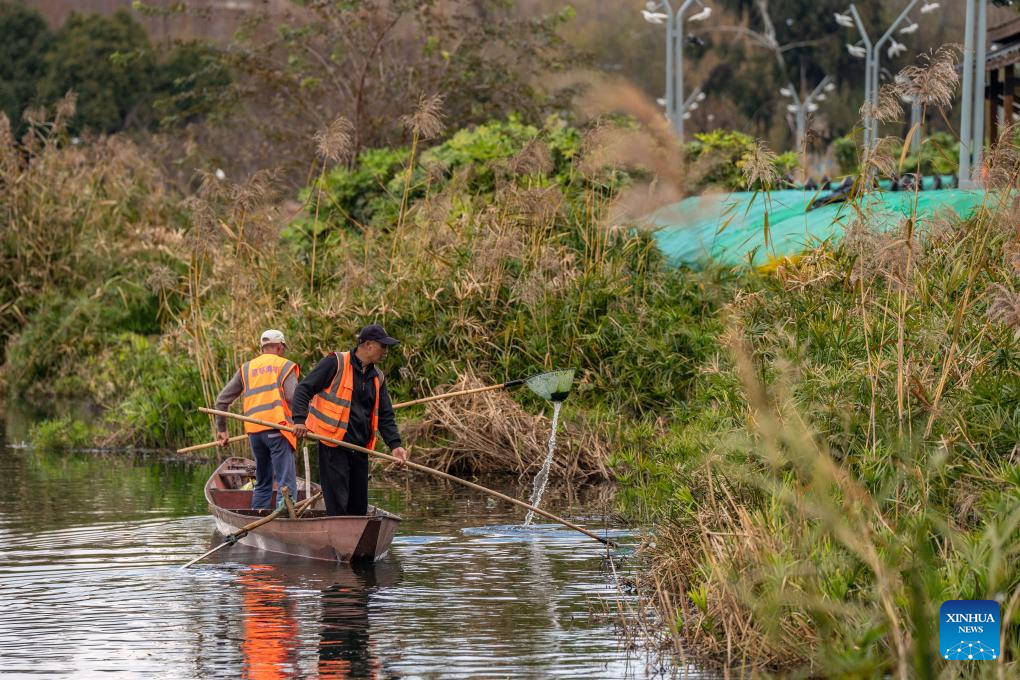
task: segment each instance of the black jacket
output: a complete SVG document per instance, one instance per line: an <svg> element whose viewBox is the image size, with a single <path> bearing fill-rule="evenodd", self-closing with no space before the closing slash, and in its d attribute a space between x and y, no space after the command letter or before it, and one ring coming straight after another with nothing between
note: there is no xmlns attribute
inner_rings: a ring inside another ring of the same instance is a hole
<svg viewBox="0 0 1020 680"><path fill-rule="evenodd" d="M365 447L371 438L371 418L376 396L375 382L373 378L376 369L374 363L365 368L352 349L349 354L353 375L353 389L349 423L342 441ZM313 396L328 388L336 376L339 363L336 352L325 356L296 388L292 405L293 420L297 424L304 424L307 416L309 403ZM393 410L385 382L383 381L379 398L379 415L378 430L383 440L391 450L402 445Z"/></svg>

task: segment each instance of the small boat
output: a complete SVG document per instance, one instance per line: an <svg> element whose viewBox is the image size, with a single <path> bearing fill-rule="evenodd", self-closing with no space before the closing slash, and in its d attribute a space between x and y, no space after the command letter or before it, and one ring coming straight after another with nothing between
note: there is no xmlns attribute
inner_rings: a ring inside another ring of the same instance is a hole
<svg viewBox="0 0 1020 680"><path fill-rule="evenodd" d="M243 545L277 553L327 561L347 563L354 561L378 559L386 554L401 518L371 505L366 516L326 516L324 502L320 499L300 518L290 519L285 514L251 531L237 542ZM205 485L205 496L220 532L227 535L235 532L259 517L267 515L272 511L250 509L253 492L248 483L255 480L256 463L249 459L231 456L220 464ZM298 503L305 498L305 481L298 477ZM311 483L312 496L320 490L320 485ZM271 504L275 508L277 491L275 484Z"/></svg>

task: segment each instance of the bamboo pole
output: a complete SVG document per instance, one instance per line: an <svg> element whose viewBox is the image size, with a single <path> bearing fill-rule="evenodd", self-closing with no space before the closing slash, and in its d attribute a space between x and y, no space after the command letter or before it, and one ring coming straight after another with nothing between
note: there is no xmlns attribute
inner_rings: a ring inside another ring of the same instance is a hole
<svg viewBox="0 0 1020 680"><path fill-rule="evenodd" d="M515 380L494 385L451 392L399 403L392 406L394 410L438 400L511 387L524 383L524 380ZM186 453L214 447L218 445L217 440L205 443L178 449L176 453ZM232 443L245 439L248 435L238 435L227 440Z"/></svg>
<svg viewBox="0 0 1020 680"><path fill-rule="evenodd" d="M306 437L363 453L461 484L475 490L524 508L579 532L610 547L616 547L615 543L553 514L524 502L501 493L435 469L408 461L403 461L393 456L328 437L309 432ZM224 411L200 407L199 411L207 414L224 416L251 423L275 428L294 433L294 428Z"/></svg>
<svg viewBox="0 0 1020 680"><path fill-rule="evenodd" d="M219 441L214 441L178 449L177 449L176 453L187 453L208 448L211 448L219 445ZM229 438L228 443L233 443L238 442L247 438L248 434L243 434L235 436Z"/></svg>
<svg viewBox="0 0 1020 680"><path fill-rule="evenodd" d="M393 410L420 404L448 398L502 389L517 383L517 380L510 383L504 383L482 387L463 390L430 396L396 404L392 406Z"/></svg>

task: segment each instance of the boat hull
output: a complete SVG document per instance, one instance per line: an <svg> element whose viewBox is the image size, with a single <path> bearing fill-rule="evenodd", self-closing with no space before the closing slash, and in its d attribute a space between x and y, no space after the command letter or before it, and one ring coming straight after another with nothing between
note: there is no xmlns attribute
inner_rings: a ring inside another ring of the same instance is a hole
<svg viewBox="0 0 1020 680"><path fill-rule="evenodd" d="M237 542L243 545L286 555L332 562L347 562L378 559L387 553L401 518L377 508L370 507L368 516L324 516L324 505L320 498L313 507L309 516L296 519L280 517L251 531ZM247 459L233 457L223 461L206 484L205 495L218 530L225 535L233 534L268 511L250 511L251 491L240 488L250 479L254 479L255 463ZM299 480L298 502L305 497L305 484ZM311 484L312 495L319 490L318 484Z"/></svg>

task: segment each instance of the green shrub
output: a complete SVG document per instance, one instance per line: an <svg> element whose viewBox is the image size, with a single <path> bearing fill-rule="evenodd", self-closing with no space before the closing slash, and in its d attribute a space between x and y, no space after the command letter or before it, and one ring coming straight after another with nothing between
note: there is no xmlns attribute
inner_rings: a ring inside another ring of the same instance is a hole
<svg viewBox="0 0 1020 680"><path fill-rule="evenodd" d="M834 156L841 175L853 175L859 172L859 151L857 143L851 134L834 140L832 147Z"/></svg>
<svg viewBox="0 0 1020 680"><path fill-rule="evenodd" d="M309 214L289 227L288 237L299 240L305 235L310 236L315 220L315 213L317 208L319 229L324 231L327 225L340 226L358 231L384 215L393 215L399 200L399 195L395 198L387 192L387 187L397 177L407 162L409 150L404 148L391 149L370 149L362 152L352 168L337 166L328 171L319 182L301 192L301 200L309 206Z"/></svg>
<svg viewBox="0 0 1020 680"><path fill-rule="evenodd" d="M92 445L95 434L92 427L86 423L68 416L41 421L30 428L29 437L34 447L49 451L53 451L85 448Z"/></svg>
<svg viewBox="0 0 1020 680"><path fill-rule="evenodd" d="M13 388L32 398L47 394L75 396L82 383L82 372L67 362L69 358L83 358L99 353L118 333L127 332L155 334L160 331L158 298L146 288L118 277L95 289L75 295L54 290L40 296L37 308L22 331L7 347L8 374Z"/></svg>
<svg viewBox="0 0 1020 680"><path fill-rule="evenodd" d="M128 333L121 335L112 347L89 362L89 373L97 377L89 391L110 407L105 416L105 425L110 441L122 445L166 448L200 440L210 434L209 419L195 409L205 403L199 371L190 357L169 352L139 335Z"/></svg>
<svg viewBox="0 0 1020 680"><path fill-rule="evenodd" d="M465 170L465 184L458 190L465 195L493 192L497 173L514 174L506 164L530 142L539 142L548 156L549 167L532 170L532 180L541 183L556 182L564 186L572 182L573 161L580 148L582 134L575 128L569 127L556 117L551 117L543 128L523 124L516 116L504 121L496 121L458 131L442 143L421 153L413 170L409 199L413 201L441 191L457 174ZM330 234L336 226L357 231L372 223L386 227L395 224L405 186L409 149L401 147L392 149L371 149L363 151L351 167L337 166L327 171L322 180L301 191L301 198L308 206L308 213L288 227L286 238L295 245L309 239L315 231L330 242Z"/></svg>
<svg viewBox="0 0 1020 680"><path fill-rule="evenodd" d="M156 67L153 105L160 127L178 127L220 114L231 109L234 104L230 96L231 74L221 55L211 47L200 42L190 41L176 46Z"/></svg>
<svg viewBox="0 0 1020 680"><path fill-rule="evenodd" d="M740 132L719 129L711 132L694 134L694 140L686 145L685 151L688 161L695 164L698 173L697 180L699 190L714 186L736 191L748 190L742 171L742 161L745 155L754 148L754 138ZM780 178L792 173L799 165L799 158L796 152L790 151L777 155L774 163L777 174Z"/></svg>
<svg viewBox="0 0 1020 680"><path fill-rule="evenodd" d="M750 136L740 132L719 129L708 133L699 133L694 135L694 140L687 145L686 151L689 161L698 162L702 170L700 181L701 186L719 186L735 190L743 189L745 183L738 164L753 146L754 140Z"/></svg>
<svg viewBox="0 0 1020 680"><path fill-rule="evenodd" d="M904 161L903 172L916 172L920 163L920 173L925 176L936 175L950 175L958 172L959 158L959 143L953 135L945 132L937 131L922 140L922 146L920 154L909 154Z"/></svg>

